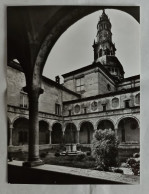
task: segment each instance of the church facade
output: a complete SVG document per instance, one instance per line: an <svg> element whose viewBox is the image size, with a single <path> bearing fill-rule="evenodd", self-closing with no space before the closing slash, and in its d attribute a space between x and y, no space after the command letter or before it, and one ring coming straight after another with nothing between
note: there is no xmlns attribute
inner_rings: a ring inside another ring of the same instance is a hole
<svg viewBox="0 0 149 194"><path fill-rule="evenodd" d="M62 75L64 79L64 83L60 85L60 79L58 75L54 81L42 76L42 85L44 92L40 97L39 102L39 139L40 149L50 148L53 146L64 143L67 144L71 143L80 144L83 146L90 146L93 136L94 130L105 129L109 129L114 130L120 142L119 149L126 151L134 152L139 149L140 145L140 75L135 75L124 79L124 68L116 56L116 48L112 41L111 23L104 10L97 24L97 40L93 42L94 58L94 62L91 64L79 69L67 73ZM7 92L8 116L8 148L14 151L19 149L23 150L27 150L28 144L28 125L29 113L28 109L29 105L28 98L28 94L24 92L25 82L25 77L22 69L19 63L12 61L8 64L7 72L8 88Z"/></svg>

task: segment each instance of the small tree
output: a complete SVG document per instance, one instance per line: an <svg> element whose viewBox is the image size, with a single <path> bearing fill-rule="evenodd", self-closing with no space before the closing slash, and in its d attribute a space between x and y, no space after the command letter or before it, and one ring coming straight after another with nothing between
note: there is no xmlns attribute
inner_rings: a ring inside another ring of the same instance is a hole
<svg viewBox="0 0 149 194"><path fill-rule="evenodd" d="M107 129L103 130L99 129L100 130L96 130L93 136L92 147L92 156L95 158L98 168L103 170L107 170L112 166L117 166L118 162L117 163L118 149L118 144L119 144L116 136L115 135L114 131L110 130L112 129Z"/></svg>

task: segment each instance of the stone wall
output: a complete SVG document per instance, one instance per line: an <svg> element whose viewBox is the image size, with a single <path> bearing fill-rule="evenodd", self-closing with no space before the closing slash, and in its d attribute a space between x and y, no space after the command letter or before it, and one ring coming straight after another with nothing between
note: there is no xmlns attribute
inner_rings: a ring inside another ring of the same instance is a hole
<svg viewBox="0 0 149 194"><path fill-rule="evenodd" d="M19 71L16 69L10 68L12 67L7 66L7 104L15 106L20 106L20 93L23 87L27 86L26 85L24 73Z"/></svg>
<svg viewBox="0 0 149 194"><path fill-rule="evenodd" d="M129 78L124 79L117 87L118 90L121 91L119 90L124 90L136 87L139 87L140 85L140 80L139 76L135 76L133 77L129 79Z"/></svg>
<svg viewBox="0 0 149 194"><path fill-rule="evenodd" d="M70 76L66 78L65 78L64 82L64 86L69 89L75 91L73 92L77 92L76 89L76 79L80 77L83 77L84 79L84 90L80 92L83 98L85 97L94 96L100 94L108 93L116 90L115 87L115 85L113 81L100 69L96 67L91 68L93 69L87 70L85 71L81 73L82 72L72 75L74 76Z"/></svg>
<svg viewBox="0 0 149 194"><path fill-rule="evenodd" d="M62 102L64 100L73 100L78 98L74 95L66 91L59 88L52 84L45 82L47 81L42 81L42 86L44 90L44 92L39 98L39 111L48 113L53 114L55 114L55 103L60 104L62 108ZM14 68L8 66L7 73L7 104L10 105L17 106L15 107L20 107L21 101L21 95L20 93L24 86L25 88L26 84L24 73ZM28 108L28 107L29 106L25 107Z"/></svg>
<svg viewBox="0 0 149 194"><path fill-rule="evenodd" d="M119 95L111 95L108 97L98 98L98 97L91 100L80 101L79 103L79 99L76 103L76 101L70 101L70 104L69 102L64 104L64 115L67 116L68 114L68 110L71 109L72 109L72 115L75 115L84 114L84 107L86 107L86 113L90 113L99 112L103 111L103 105L106 105L106 111L112 110L123 109L125 108L125 103L128 99L129 100L129 104L130 108L132 107L136 107L140 105L140 101L139 103L136 99L136 97L140 92L138 91L137 91L130 93L126 93Z"/></svg>

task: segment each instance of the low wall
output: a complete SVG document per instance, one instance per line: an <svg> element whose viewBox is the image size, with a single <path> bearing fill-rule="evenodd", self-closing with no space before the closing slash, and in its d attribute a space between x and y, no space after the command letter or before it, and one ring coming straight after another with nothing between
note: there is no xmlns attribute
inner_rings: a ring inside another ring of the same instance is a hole
<svg viewBox="0 0 149 194"><path fill-rule="evenodd" d="M138 176L128 175L124 175L117 173L104 172L100 171L85 169L68 167L52 165L43 165L35 167L30 168L22 166L22 162L18 161L8 162L8 181L9 183L28 184L139 184L139 178Z"/></svg>

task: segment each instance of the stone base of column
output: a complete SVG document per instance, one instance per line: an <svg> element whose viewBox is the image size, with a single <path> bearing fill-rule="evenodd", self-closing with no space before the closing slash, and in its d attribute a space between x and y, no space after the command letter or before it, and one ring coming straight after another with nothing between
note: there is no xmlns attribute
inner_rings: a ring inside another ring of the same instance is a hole
<svg viewBox="0 0 149 194"><path fill-rule="evenodd" d="M33 167L41 165L44 165L44 161L39 159L40 160L33 161L29 161L23 162L23 166L26 167Z"/></svg>

